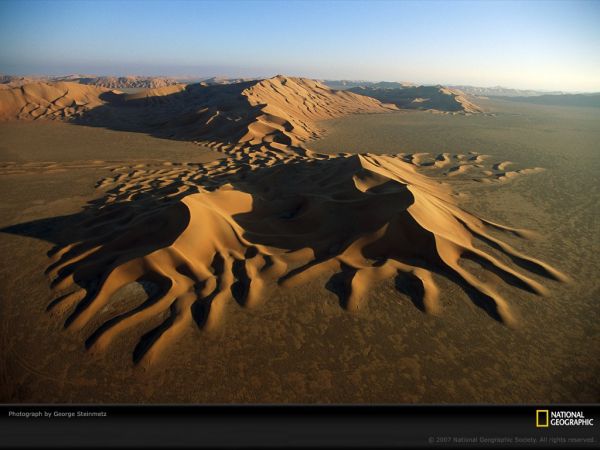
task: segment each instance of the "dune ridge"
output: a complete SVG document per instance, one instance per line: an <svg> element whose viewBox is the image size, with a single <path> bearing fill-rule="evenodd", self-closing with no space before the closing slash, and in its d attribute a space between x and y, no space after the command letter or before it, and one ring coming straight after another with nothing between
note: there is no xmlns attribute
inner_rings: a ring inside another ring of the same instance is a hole
<svg viewBox="0 0 600 450"><path fill-rule="evenodd" d="M163 77L122 76L121 77L111 76L85 77L76 76L66 78L70 81L72 81L87 85L112 89L133 88L145 88L152 89L179 84L176 80Z"/></svg>
<svg viewBox="0 0 600 450"><path fill-rule="evenodd" d="M56 119L89 125L96 125L118 128L126 124L133 129L150 132L177 139L208 141L231 146L264 143L284 144L275 150L284 153L289 149L319 135L321 130L315 122L348 114L385 112L397 109L392 105L383 105L378 100L344 91L334 91L313 80L279 76L270 79L212 86L197 84L188 85L176 84L129 94L72 83L34 83L0 92L0 120L19 119L23 120Z"/></svg>
<svg viewBox="0 0 600 450"><path fill-rule="evenodd" d="M102 76L74 74L63 76L20 76L0 75L0 89L4 89L16 87L37 82L53 83L60 82L71 82L105 88L112 89L137 88L158 88L175 84L180 84L177 80L166 77L134 76Z"/></svg>
<svg viewBox="0 0 600 450"><path fill-rule="evenodd" d="M48 308L54 313L67 317L65 326L74 330L88 329L87 347L93 351L105 351L119 334L133 328L144 330L145 323L156 317L165 317L162 323L142 335L133 353L135 363L152 364L190 325L209 330L218 325L228 301L247 308L263 303L274 283L288 289L314 279L328 279L327 287L338 295L341 306L350 311L362 310L370 288L379 281L393 278L399 291L409 295L416 307L427 313L440 314L440 292L433 275L446 277L463 287L474 303L494 319L511 326L516 323L509 305L492 283L483 282L461 264L466 259L474 261L509 284L541 296L547 290L527 272L562 282L568 278L548 265L523 254L493 235L492 231L526 238L527 232L482 220L456 206L450 187L417 172L415 166L395 156L365 154L318 160L313 158L255 169L247 165L234 174L223 160L200 166L163 167L150 170L124 171L119 179L107 181L102 187L114 186L105 204L84 224L86 239L56 250L48 271L58 296ZM113 313L98 327L90 326L118 290L132 283L143 283L149 293L146 301ZM478 242L494 248L514 262L514 268L474 244Z"/></svg>
<svg viewBox="0 0 600 450"><path fill-rule="evenodd" d="M273 155L304 154L303 144L319 136L322 130L316 122L349 114L390 112L396 109L393 105L386 105L374 99L342 91L334 91L315 81L299 78L277 76L269 79L224 85L207 86L193 85L187 87L183 94L182 102L188 109L183 108L174 115L172 111L162 126L170 133L180 138L196 140L215 146L218 150L229 154L240 152L248 156L259 156L266 151L272 151Z"/></svg>
<svg viewBox="0 0 600 450"><path fill-rule="evenodd" d="M103 104L100 97L108 91L107 89L67 82L50 83L36 82L8 89L0 90L0 120L35 120L40 118L52 120L69 120Z"/></svg>
<svg viewBox="0 0 600 450"><path fill-rule="evenodd" d="M378 100L344 91L334 91L322 84L312 80L278 76L267 80L263 80L245 90L242 94L247 97L251 106L259 106L263 114L257 117L255 122L249 125L249 135L243 136L240 142L258 143L270 139L269 132L260 126L266 124L271 127L275 124L280 125L278 131L286 137L279 142L289 145L296 145L311 138L318 138L320 129L316 128L316 121L339 117L349 114L383 112L397 109L391 105L383 105Z"/></svg>
<svg viewBox="0 0 600 450"><path fill-rule="evenodd" d="M482 108L468 99L466 94L459 90L439 85L433 86L416 86L400 85L396 83L374 83L350 88L349 91L374 98L384 102L393 104L400 108L407 109L418 109L449 113L453 113L470 114L483 112Z"/></svg>
<svg viewBox="0 0 600 450"><path fill-rule="evenodd" d="M229 304L252 307L263 303L275 285L289 289L316 278L337 295L341 306L350 312L364 310L370 288L389 278L423 313L442 314L437 277L444 277L463 288L473 303L496 321L513 327L517 321L508 302L500 293L496 282L480 280L463 262L471 261L503 283L541 296L547 293L539 278L565 282L569 278L547 264L521 253L497 235L528 238L532 233L481 219L459 207L452 183L470 181L503 181L528 170L507 172L508 161L494 163L487 156L472 152L467 154L322 154L309 150L310 140L321 135L318 121L348 114L386 112L396 108L354 93L334 91L312 80L278 76L267 80L212 86L174 85L132 95L103 90L83 91L90 99L81 115L59 119L91 124L130 120L129 125L166 136L200 142L224 153L226 157L206 164L160 163L114 167L114 175L97 183L106 196L87 205L84 218L68 244L53 249L47 273L55 294L47 309L65 320L65 327L87 334L86 347L93 352L107 351L118 336L132 329L139 338L132 353L134 364L152 365L190 326L210 330L219 325ZM135 282L143 287L148 297L140 303L120 304L106 312L117 292ZM70 88L61 98L70 99Z"/></svg>

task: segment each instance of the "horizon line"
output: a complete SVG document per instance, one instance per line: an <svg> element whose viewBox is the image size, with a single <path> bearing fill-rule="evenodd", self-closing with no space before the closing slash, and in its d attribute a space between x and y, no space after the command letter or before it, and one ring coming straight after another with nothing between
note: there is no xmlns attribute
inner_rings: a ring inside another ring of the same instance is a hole
<svg viewBox="0 0 600 450"><path fill-rule="evenodd" d="M463 82L447 82L425 83L420 81L379 79L357 78L340 78L318 77L295 75L290 75L279 72L273 75L247 76L233 76L224 74L210 75L194 75L190 74L170 75L161 74L157 75L144 74L141 72L119 73L98 73L70 72L57 75L53 75L49 73L29 72L21 72L17 73L0 71L0 76L8 76L28 78L60 78L72 76L85 77L112 77L123 78L127 77L171 79L177 81L182 80L187 80L200 82L212 78L219 78L227 80L236 79L259 80L272 78L279 76L310 79L318 81L336 81L378 83L402 83L413 84L417 86L471 87L489 89L500 88L521 91L529 91L540 92L550 94L554 93L563 94L595 94L600 93L600 89L591 91L574 90L568 89L553 90L540 88L522 87L515 87L499 84L487 85L471 84Z"/></svg>

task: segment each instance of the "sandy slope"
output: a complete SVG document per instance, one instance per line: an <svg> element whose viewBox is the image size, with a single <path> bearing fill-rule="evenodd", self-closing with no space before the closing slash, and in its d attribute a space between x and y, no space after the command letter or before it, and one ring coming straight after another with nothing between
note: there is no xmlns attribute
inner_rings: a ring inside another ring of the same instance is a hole
<svg viewBox="0 0 600 450"><path fill-rule="evenodd" d="M468 99L465 93L459 90L446 87L441 87L440 92L452 97L454 102L459 103L461 111L468 113L474 113L483 112L482 108L474 103Z"/></svg>
<svg viewBox="0 0 600 450"><path fill-rule="evenodd" d="M242 137L241 142L248 142L252 144L272 140L291 145L297 145L301 142L318 136L317 121L343 116L348 114L382 112L397 109L390 105L382 105L378 100L344 91L333 91L322 84L312 80L278 76L267 80L262 80L247 89L241 94L247 97L251 106L260 108L261 114L256 117L255 121L248 125L248 134Z"/></svg>
<svg viewBox="0 0 600 450"><path fill-rule="evenodd" d="M0 89L8 89L21 86L27 84L43 82L47 83L66 82L71 82L105 88L112 89L135 88L141 88L150 89L163 87L179 83L173 79L162 77L124 76L120 77L112 76L101 76L72 74L65 76L43 76L33 77L29 76L25 77L5 75L0 75Z"/></svg>
<svg viewBox="0 0 600 450"><path fill-rule="evenodd" d="M266 80L214 86L174 85L129 95L74 83L38 83L0 92L0 118L57 119L115 128L128 127L173 138L198 141L226 154L226 158L206 164L181 164L156 168L141 165L116 167L114 176L97 184L107 192L103 199L88 205L86 215L70 244L55 248L47 271L56 294L47 309L65 320L65 327L87 332L86 346L95 351L107 351L116 337L133 328L144 328L159 317L161 324L141 336L133 354L134 362L153 363L190 325L208 329L218 325L225 305L230 301L249 308L264 301L273 285L290 287L328 276L327 288L336 292L347 311L360 309L372 286L383 279L395 278L398 290L411 296L420 309L435 314L441 313L438 288L432 275L442 275L463 288L490 317L508 325L516 323L509 305L492 283L479 280L462 262L472 260L511 286L542 295L546 289L527 272L563 282L566 276L542 262L521 253L489 232L504 233L526 238L530 233L483 220L459 208L449 181L502 181L527 171L507 171L508 162L491 163L481 154L322 155L307 148L307 142L321 133L317 121L349 114L386 112L395 109L372 98L328 88L312 80L279 76ZM104 312L120 289L132 283L143 285L148 297L143 303L114 305L109 316ZM499 250L503 259L479 249L476 240Z"/></svg>
<svg viewBox="0 0 600 450"><path fill-rule="evenodd" d="M270 79L223 85L206 86L201 84L187 85L174 85L128 94L71 83L35 83L12 89L0 91L0 120L21 119L59 119L112 128L127 126L180 139L211 140L233 144L243 143L276 142L287 145L294 145L318 135L316 121L356 113L386 112L396 108L391 105L384 105L374 99L343 91L334 91L312 80L278 76Z"/></svg>
<svg viewBox="0 0 600 450"><path fill-rule="evenodd" d="M386 87L386 84L380 83L370 85L353 87L349 91L372 97L386 103L391 103L400 108L407 109L421 109L445 112L474 113L478 113L483 111L479 106L470 101L462 91L445 87L440 85L434 86L414 86Z"/></svg>
<svg viewBox="0 0 600 450"><path fill-rule="evenodd" d="M239 305L251 307L262 302L273 283L289 288L323 276L330 277L329 287L337 292L344 307L350 311L360 308L371 286L382 279L395 278L400 289L413 297L415 303L426 312L439 314L438 289L431 274L442 274L462 286L491 317L509 325L515 324L509 306L490 284L480 281L460 263L466 259L474 260L514 286L543 296L546 289L526 274L528 270L551 279L565 281L566 277L547 265L521 253L491 235L488 229L525 237L528 233L482 220L457 207L449 188L417 172L414 166L397 157L365 154L327 159L308 158L259 168L241 164L235 171L227 160L206 165L133 172L127 170L114 180L107 180L103 186L118 186L84 225L88 238L56 250L49 271L57 296L48 309L66 319L66 326L76 330L86 327L110 302L116 292L133 281L144 284L149 300L139 305L128 305L109 316L97 329L89 329L88 348L104 352L119 334L157 317L166 317L162 324L142 336L134 352L134 361L151 363L189 326L216 327L226 302L237 301ZM513 267L474 247L475 239L492 244L513 261Z"/></svg>
<svg viewBox="0 0 600 450"><path fill-rule="evenodd" d="M0 120L20 119L25 120L33 120L38 118L67 120L105 103L100 97L109 90L67 82L51 83L37 82L7 89L0 90Z"/></svg>
<svg viewBox="0 0 600 450"><path fill-rule="evenodd" d="M69 80L87 85L92 85L98 87L102 87L111 89L134 88L143 88L154 89L168 86L178 84L177 81L168 78L160 77L151 77L129 76L120 77L110 76L102 76L98 77L78 77L72 78Z"/></svg>

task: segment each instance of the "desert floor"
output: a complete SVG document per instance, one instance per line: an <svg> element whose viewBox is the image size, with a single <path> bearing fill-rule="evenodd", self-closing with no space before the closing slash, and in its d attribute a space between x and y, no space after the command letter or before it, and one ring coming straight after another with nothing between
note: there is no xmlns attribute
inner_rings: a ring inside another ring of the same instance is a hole
<svg viewBox="0 0 600 450"><path fill-rule="evenodd" d="M209 332L190 329L159 363L149 367L134 366L131 356L135 336L124 334L106 353L92 354L84 349L82 333L63 330L63 321L45 311L52 296L45 273L48 252L62 233L67 233L72 216L101 193L94 188L97 181L110 174L109 167L123 163L204 162L221 155L191 143L159 139L141 134L50 122L0 123L0 378L1 402L254 403L454 403L594 402L600 400L600 324L599 241L600 110L591 108L547 107L489 100L480 102L497 115L442 115L416 111L354 116L325 122L326 137L308 146L322 152L362 152L385 153L412 152L451 153L475 151L513 162L515 167L544 167L546 171L495 184L464 183L460 205L486 219L539 232L537 240L510 240L515 247L571 276L572 282L565 284L539 279L552 293L541 298L504 284L500 289L520 323L515 329L503 326L474 305L460 287L442 278L436 280L441 288L442 313L438 316L423 313L389 281L383 281L370 293L367 308L351 315L339 306L338 296L323 287L326 280L315 280L299 288L275 290L265 303L255 308L229 307L223 326ZM133 287L118 295L143 295ZM481 277L492 276L481 270Z"/></svg>

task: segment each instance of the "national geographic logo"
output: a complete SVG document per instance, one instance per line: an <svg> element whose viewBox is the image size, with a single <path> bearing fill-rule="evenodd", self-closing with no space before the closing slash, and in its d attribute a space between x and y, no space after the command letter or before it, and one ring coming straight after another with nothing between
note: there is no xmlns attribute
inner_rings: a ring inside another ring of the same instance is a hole
<svg viewBox="0 0 600 450"><path fill-rule="evenodd" d="M536 410L536 428L563 427L594 426L594 418L586 418L582 411L562 410L558 411L550 410Z"/></svg>

